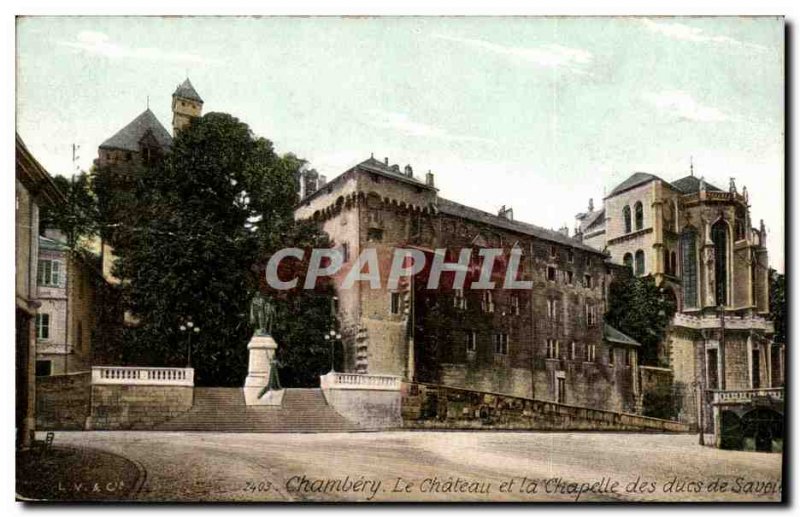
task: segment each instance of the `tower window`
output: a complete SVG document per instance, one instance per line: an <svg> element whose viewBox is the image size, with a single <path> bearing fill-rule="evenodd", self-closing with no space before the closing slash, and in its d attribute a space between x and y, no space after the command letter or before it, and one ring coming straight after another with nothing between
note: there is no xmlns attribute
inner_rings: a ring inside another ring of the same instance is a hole
<svg viewBox="0 0 800 517"><path fill-rule="evenodd" d="M631 211L630 207L626 205L623 209L623 213L624 229L625 233L630 233L632 229L631 220Z"/></svg>
<svg viewBox="0 0 800 517"><path fill-rule="evenodd" d="M509 342L507 333L498 333L494 335L494 353L498 355L508 355L508 344Z"/></svg>
<svg viewBox="0 0 800 517"><path fill-rule="evenodd" d="M637 231L643 229L643 207L642 203L637 201L634 208L635 216L635 227Z"/></svg>
<svg viewBox="0 0 800 517"><path fill-rule="evenodd" d="M645 273L645 256L643 250L637 250L635 254L635 276L643 276Z"/></svg>
<svg viewBox="0 0 800 517"><path fill-rule="evenodd" d="M681 277L683 293L683 304L684 308L696 308L698 303L697 290L698 284L697 270L696 231L692 228L687 228L681 235L680 241L681 263Z"/></svg>
<svg viewBox="0 0 800 517"><path fill-rule="evenodd" d="M630 253L626 253L623 258L623 262L624 266L628 268L632 271L633 267L633 255Z"/></svg>
<svg viewBox="0 0 800 517"><path fill-rule="evenodd" d="M466 351L469 353L475 353L477 350L477 333L474 331L466 331Z"/></svg>
<svg viewBox="0 0 800 517"><path fill-rule="evenodd" d="M715 290L717 305L727 305L727 285L728 263L728 228L726 223L720 220L712 226L711 232L711 236L715 249Z"/></svg>
<svg viewBox="0 0 800 517"><path fill-rule="evenodd" d="M401 297L400 293L394 292L391 293L390 308L391 314L399 314L401 306Z"/></svg>

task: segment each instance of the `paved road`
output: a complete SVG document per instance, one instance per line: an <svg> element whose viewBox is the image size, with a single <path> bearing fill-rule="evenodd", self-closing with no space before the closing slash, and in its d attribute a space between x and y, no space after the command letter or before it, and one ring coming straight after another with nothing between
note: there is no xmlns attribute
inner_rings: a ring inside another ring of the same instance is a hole
<svg viewBox="0 0 800 517"><path fill-rule="evenodd" d="M780 497L781 455L721 450L696 445L696 436L616 433L440 432L331 433L327 434L252 434L137 432L58 432L55 439L58 444L90 447L123 455L144 467L148 478L135 498L147 501L275 501L298 500L353 501L535 501L692 500L777 501Z"/></svg>

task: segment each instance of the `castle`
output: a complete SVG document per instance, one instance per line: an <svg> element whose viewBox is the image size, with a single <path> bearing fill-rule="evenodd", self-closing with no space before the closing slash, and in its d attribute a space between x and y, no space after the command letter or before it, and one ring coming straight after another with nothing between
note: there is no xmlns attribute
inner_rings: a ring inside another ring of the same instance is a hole
<svg viewBox="0 0 800 517"><path fill-rule="evenodd" d="M394 248L415 248L431 254L434 249L472 249L475 256L483 248L521 251L520 279L534 282L531 290L490 289L426 290L415 284L397 287L339 289L337 295L344 355L344 368L347 372L397 375L405 379L552 401L579 406L631 412L640 410L640 395L637 342L603 322L609 284L614 269L603 252L565 234L513 219L513 210L504 206L494 215L441 197L430 172L417 179L411 166L400 167L371 157L326 183L311 185L296 209L296 218L316 220L343 254L345 262L336 283L344 277L364 248L376 248L382 269L390 263Z"/></svg>
<svg viewBox="0 0 800 517"><path fill-rule="evenodd" d="M491 214L442 197L430 170L421 177L412 169L370 157L329 181L314 170L301 170L296 218L316 221L341 251L345 264L334 279L341 282L363 249L375 248L383 268L389 265L395 248L415 248L431 255L436 248L480 250L490 248L521 251L521 280L532 281L533 289L422 289L413 281L392 287L338 289L335 308L341 337L342 370L351 373L396 375L406 380L551 401L570 405L626 412L641 412L644 374L672 385L679 402L681 421L707 428L727 417L718 402L734 389L749 404L750 391L783 385L783 346L771 343L772 327L769 320L768 265L765 227L753 228L746 188L740 193L733 182L726 192L692 175L670 183L649 173L635 173L605 196L603 207L578 214L575 236L565 228L555 232L516 219L510 206ZM647 368L639 364L639 343L603 321L613 277L628 274L652 275L679 307L659 353L661 364ZM168 152L173 136L194 117L202 116L203 100L187 78L172 94L172 136L148 109L99 146L97 166L112 165L121 175ZM110 277L111 249L104 247L104 272Z"/></svg>

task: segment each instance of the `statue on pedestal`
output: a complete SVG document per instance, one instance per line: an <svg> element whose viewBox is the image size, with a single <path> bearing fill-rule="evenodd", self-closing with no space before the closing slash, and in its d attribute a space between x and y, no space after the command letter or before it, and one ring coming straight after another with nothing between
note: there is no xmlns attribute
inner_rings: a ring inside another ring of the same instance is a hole
<svg viewBox="0 0 800 517"><path fill-rule="evenodd" d="M253 336L248 344L249 356L248 375L246 379L244 388L245 404L250 405L281 405L283 393L278 379L274 356L278 345L271 336L272 325L276 316L276 311L273 303L258 292L253 299L250 306L250 323L255 328Z"/></svg>
<svg viewBox="0 0 800 517"><path fill-rule="evenodd" d="M255 328L254 336L271 336L272 326L276 313L275 308L271 301L265 298L261 293L257 293L251 302L250 309L250 322Z"/></svg>

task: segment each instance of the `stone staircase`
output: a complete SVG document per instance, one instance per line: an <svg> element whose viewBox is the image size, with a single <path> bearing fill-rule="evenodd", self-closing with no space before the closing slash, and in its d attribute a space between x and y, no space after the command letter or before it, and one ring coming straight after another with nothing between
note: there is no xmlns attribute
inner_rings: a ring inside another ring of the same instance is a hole
<svg viewBox="0 0 800 517"><path fill-rule="evenodd" d="M194 388L194 403L192 409L174 418L155 426L152 430L167 431L251 432L345 432L362 430L359 426L350 422L328 405L320 389L285 389L282 407L259 406L246 406L241 388Z"/></svg>

